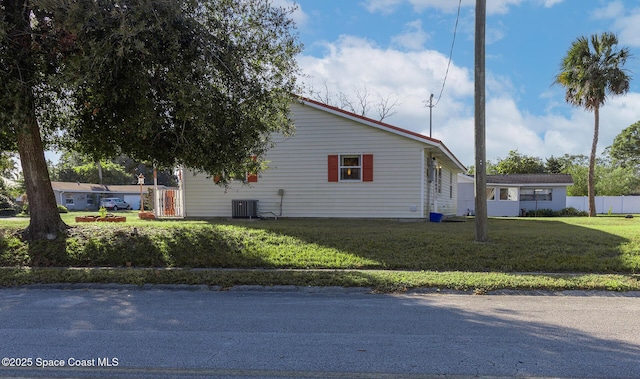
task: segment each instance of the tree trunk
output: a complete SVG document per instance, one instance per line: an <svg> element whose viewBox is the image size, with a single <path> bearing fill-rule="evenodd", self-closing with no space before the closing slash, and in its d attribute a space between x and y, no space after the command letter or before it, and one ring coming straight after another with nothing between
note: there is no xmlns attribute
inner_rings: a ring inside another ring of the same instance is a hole
<svg viewBox="0 0 640 379"><path fill-rule="evenodd" d="M29 122L17 131L17 139L20 158L29 205L30 221L28 228L23 231L23 236L27 239L55 239L60 232L68 228L62 220L58 211L55 196L52 189L38 125L35 117L29 117Z"/></svg>
<svg viewBox="0 0 640 379"><path fill-rule="evenodd" d="M38 85L39 76L36 72L36 64L31 49L33 44L30 27L30 11L27 2L13 1L4 3L5 19L10 28L7 33L10 41L9 53L15 60L12 75L13 79L7 87L14 92L14 128L24 179L29 204L30 218L30 225L23 232L23 236L27 239L55 239L61 231L67 228L60 216L51 184L43 148L40 131L36 116L34 95L33 88Z"/></svg>
<svg viewBox="0 0 640 379"><path fill-rule="evenodd" d="M590 217L596 217L595 190L595 169L596 153L599 134L599 106L596 106L594 110L594 134L592 144L591 152L589 160L588 179L588 192L589 214Z"/></svg>

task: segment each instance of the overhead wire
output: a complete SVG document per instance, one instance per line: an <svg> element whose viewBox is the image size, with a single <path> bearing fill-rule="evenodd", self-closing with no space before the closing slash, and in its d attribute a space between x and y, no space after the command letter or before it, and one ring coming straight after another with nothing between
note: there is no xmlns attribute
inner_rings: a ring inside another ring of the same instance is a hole
<svg viewBox="0 0 640 379"><path fill-rule="evenodd" d="M441 89L435 104L431 104L430 107L435 107L439 102L442 96L443 92L445 88L446 82L451 64L453 51L455 44L458 26L460 17L461 7L462 0L459 0L456 19L451 47L450 49L448 62L446 70Z"/></svg>

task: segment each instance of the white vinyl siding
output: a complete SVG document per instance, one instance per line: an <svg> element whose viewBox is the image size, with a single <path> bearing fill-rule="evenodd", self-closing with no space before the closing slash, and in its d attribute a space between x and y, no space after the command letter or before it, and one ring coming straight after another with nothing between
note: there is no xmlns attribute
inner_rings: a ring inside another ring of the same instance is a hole
<svg viewBox="0 0 640 379"><path fill-rule="evenodd" d="M441 190L437 195L437 212L447 215L455 215L457 211L457 175L449 174L452 172L450 168L442 165L439 171L440 171L439 177Z"/></svg>
<svg viewBox="0 0 640 379"><path fill-rule="evenodd" d="M295 120L296 128L295 135L288 137L274 136L275 147L269 150L265 158L269 167L259 175L259 182L246 186L234 183L226 190L214 184L212 178L187 172L184 179L186 207L186 216L191 217L231 217L231 200L239 199L259 201L259 212L266 216L280 215L280 189L284 190L282 198L282 217L420 218L424 215L419 211L422 203L422 158L425 144L381 130L307 106L295 103L291 108L291 118ZM328 182L327 160L329 155L358 155L373 154L373 181Z"/></svg>
<svg viewBox="0 0 640 379"><path fill-rule="evenodd" d="M500 185L494 184L487 187L487 194L492 190L496 197L492 200L487 196L487 214L491 217L515 217L521 215L523 209L527 211L546 208L556 211L565 208L567 203L566 190L566 185L548 184L523 185L515 183ZM457 214L464 215L474 212L475 206L473 177L468 177L461 174L457 188L459 189L458 204L458 210ZM532 201L522 200L527 198L526 194L537 188L541 188L550 189L552 193L552 201ZM507 196L506 200L500 198L500 193Z"/></svg>
<svg viewBox="0 0 640 379"><path fill-rule="evenodd" d="M520 204L521 208L528 210L546 209L559 210L567 207L566 187L554 187L550 185L542 185L534 187L522 187L520 191L531 192L531 190L542 190L548 191L547 198L551 196L551 200L523 200L521 194Z"/></svg>

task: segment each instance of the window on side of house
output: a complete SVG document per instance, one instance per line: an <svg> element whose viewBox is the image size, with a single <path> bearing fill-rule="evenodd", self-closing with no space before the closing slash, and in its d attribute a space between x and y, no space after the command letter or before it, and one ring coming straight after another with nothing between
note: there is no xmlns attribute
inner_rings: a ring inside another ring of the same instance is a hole
<svg viewBox="0 0 640 379"><path fill-rule="evenodd" d="M552 201L552 188L522 188L520 194L520 201Z"/></svg>
<svg viewBox="0 0 640 379"><path fill-rule="evenodd" d="M489 200L495 200L495 193L496 189L492 187L488 187L486 190L486 199Z"/></svg>
<svg viewBox="0 0 640 379"><path fill-rule="evenodd" d="M361 155L340 155L339 165L340 181L361 181Z"/></svg>
<svg viewBox="0 0 640 379"><path fill-rule="evenodd" d="M65 205L74 205L74 195L72 194L65 194Z"/></svg>
<svg viewBox="0 0 640 379"><path fill-rule="evenodd" d="M328 182L373 182L373 154L340 154L338 155L328 155Z"/></svg>
<svg viewBox="0 0 640 379"><path fill-rule="evenodd" d="M517 201L517 189L515 188L500 188L500 200L503 201Z"/></svg>

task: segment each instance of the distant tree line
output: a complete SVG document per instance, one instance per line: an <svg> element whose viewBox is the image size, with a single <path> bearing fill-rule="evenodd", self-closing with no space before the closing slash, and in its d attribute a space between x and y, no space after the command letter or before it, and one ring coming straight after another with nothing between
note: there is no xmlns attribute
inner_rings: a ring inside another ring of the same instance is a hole
<svg viewBox="0 0 640 379"><path fill-rule="evenodd" d="M607 148L601 156L596 159L595 170L595 195L601 196L640 195L640 120L623 131L615 138L613 145ZM572 196L587 196L588 190L589 157L585 155L574 155L566 154L560 157L552 156L544 159L520 153L516 150L511 150L505 158L498 157L495 162L487 161L487 174L491 175L504 174L527 174L534 173L571 174L575 185L567 187L567 195ZM474 173L474 167L470 167L470 173Z"/></svg>

